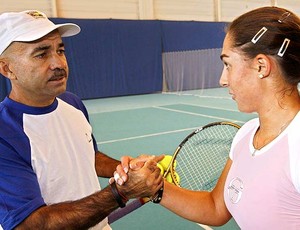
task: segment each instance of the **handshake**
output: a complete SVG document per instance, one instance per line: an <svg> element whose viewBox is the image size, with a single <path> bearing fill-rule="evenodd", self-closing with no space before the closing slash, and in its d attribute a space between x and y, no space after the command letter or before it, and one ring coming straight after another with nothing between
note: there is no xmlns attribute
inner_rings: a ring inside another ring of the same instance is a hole
<svg viewBox="0 0 300 230"><path fill-rule="evenodd" d="M161 174L164 175L170 164L172 159L172 156L170 155L165 155L165 156L162 160L157 163L157 167L159 167L161 171ZM169 169L168 173L165 175L165 179L170 183L171 183L175 184L174 180L175 178L176 181L178 185L180 182L180 178L178 174L175 170L177 165L177 161L175 160L173 164L169 167L173 167L173 171L174 171L173 177L172 177ZM174 177L174 179L172 178Z"/></svg>
<svg viewBox="0 0 300 230"><path fill-rule="evenodd" d="M132 198L143 197L156 197L151 200L155 203L159 203L162 198L164 188L163 183L163 177L168 182L179 186L180 180L178 173L175 170L177 165L177 161L172 161L172 155L158 156L141 155L136 158L132 158L128 156L121 157L121 163L117 166L113 176L109 179L109 183L112 188L113 193L120 207L124 207L127 201Z"/></svg>

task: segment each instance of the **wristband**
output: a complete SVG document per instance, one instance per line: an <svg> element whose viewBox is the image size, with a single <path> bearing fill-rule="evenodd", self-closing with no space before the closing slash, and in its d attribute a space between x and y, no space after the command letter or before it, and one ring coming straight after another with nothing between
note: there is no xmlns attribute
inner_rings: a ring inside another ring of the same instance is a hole
<svg viewBox="0 0 300 230"><path fill-rule="evenodd" d="M160 203L160 202L162 199L164 188L164 183L160 189L159 189L154 198L151 199L152 202L157 204Z"/></svg>
<svg viewBox="0 0 300 230"><path fill-rule="evenodd" d="M124 207L126 206L126 203L128 200L125 195L124 195L118 191L117 187L115 182L111 183L110 185L112 192L113 195L115 199L119 205L119 207L123 208Z"/></svg>

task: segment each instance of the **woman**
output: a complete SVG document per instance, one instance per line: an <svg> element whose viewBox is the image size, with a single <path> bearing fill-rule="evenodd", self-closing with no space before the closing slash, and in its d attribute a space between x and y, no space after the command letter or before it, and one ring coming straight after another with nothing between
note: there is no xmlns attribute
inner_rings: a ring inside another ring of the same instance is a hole
<svg viewBox="0 0 300 230"><path fill-rule="evenodd" d="M224 66L220 82L223 87L228 87L229 93L236 102L240 111L248 113L256 112L259 117L246 123L238 132L233 142L230 157L216 186L212 192L196 191L189 191L175 186L169 183L164 183L164 190L160 204L177 214L187 219L201 223L216 226L225 224L232 216L242 229L300 229L300 136L298 132L300 125L300 100L297 86L300 79L300 21L298 17L288 10L275 7L264 7L249 12L235 19L228 27L221 56ZM124 159L122 163L124 168L127 164L128 159ZM124 172L118 167L118 173L123 176Z"/></svg>

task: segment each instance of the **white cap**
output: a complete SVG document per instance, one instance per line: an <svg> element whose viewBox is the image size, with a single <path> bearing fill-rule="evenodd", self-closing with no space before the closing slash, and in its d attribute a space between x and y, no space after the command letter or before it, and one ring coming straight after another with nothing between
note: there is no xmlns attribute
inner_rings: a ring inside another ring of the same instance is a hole
<svg viewBox="0 0 300 230"><path fill-rule="evenodd" d="M66 37L75 35L80 32L80 28L78 25L71 23L59 24L55 25L54 23L49 20L45 14L36 10L29 10L21 12L14 12L4 13L0 15L0 56L6 48L14 41L24 42L28 42L36 40L44 36L57 29L62 37Z"/></svg>

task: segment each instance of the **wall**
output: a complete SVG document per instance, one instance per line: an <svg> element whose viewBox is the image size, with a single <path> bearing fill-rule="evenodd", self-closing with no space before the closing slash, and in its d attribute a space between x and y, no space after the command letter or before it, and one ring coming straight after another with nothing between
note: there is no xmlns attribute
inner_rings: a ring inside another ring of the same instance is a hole
<svg viewBox="0 0 300 230"><path fill-rule="evenodd" d="M6 11L18 11L28 9L37 9L44 12L50 17L75 18L94 18L135 19L150 19L173 20L218 21L231 21L239 15L254 8L267 5L284 7L294 11L295 13L300 14L300 7L299 0L90 0L88 1L76 0L0 0L0 13Z"/></svg>
<svg viewBox="0 0 300 230"><path fill-rule="evenodd" d="M164 20L190 22L224 22L231 21L236 17L241 14L252 9L263 6L279 6L288 8L296 13L300 14L300 7L299 0L89 0L91 1L73 0L0 0L0 12L11 11L17 11L29 9L37 9L44 12L50 17L54 18L81 19L104 19L147 20ZM192 51L176 53L163 53L162 66L166 69L173 75L179 72L174 68L170 69L169 66L177 67L185 75L180 75L172 79L176 84L169 84L169 89L174 90L180 90L185 88L184 84L178 84L183 78L188 79L187 74L193 75L190 80L191 84L195 85L195 80L199 75L199 71L206 82L202 81L196 83L205 86L212 81L207 81L207 76L202 74L203 68L200 69L199 66L193 65L197 71L192 73L184 66L174 65L175 61L190 60L189 63L196 59L200 62L205 56L209 55L215 61L219 51L217 50L205 50L196 51L196 53ZM0 99L7 94L8 86L5 80L2 76L0 79ZM211 73L215 79L220 67L219 65L216 71L206 70L206 73ZM157 82L154 91L160 86ZM221 47L212 47L216 49ZM105 96L111 96L109 93ZM187 87L191 88L189 84Z"/></svg>
<svg viewBox="0 0 300 230"><path fill-rule="evenodd" d="M226 23L218 22L196 22L157 20L96 19L74 19L52 18L55 23L73 22L79 25L82 30L80 34L70 38L64 38L70 72L68 82L68 90L77 94L80 98L85 99L142 94L161 92L163 88L163 78L167 86L164 90L172 91L219 87L218 81L223 66L220 60L220 50L225 35L224 28ZM6 84L10 82L2 77L0 93L1 98L7 94L10 89Z"/></svg>

